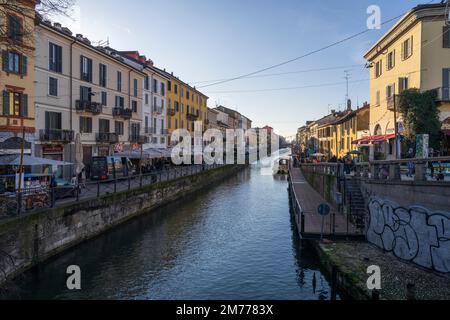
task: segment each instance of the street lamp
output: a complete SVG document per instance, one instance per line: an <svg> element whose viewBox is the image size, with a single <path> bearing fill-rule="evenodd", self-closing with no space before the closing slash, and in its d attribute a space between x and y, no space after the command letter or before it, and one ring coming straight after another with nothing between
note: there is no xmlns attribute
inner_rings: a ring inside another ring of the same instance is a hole
<svg viewBox="0 0 450 320"><path fill-rule="evenodd" d="M393 96L393 100L394 109L393 107L394 117L394 124L395 142L395 158L398 159L399 159L399 149L400 149L398 136L399 132L398 132L397 113L397 98L401 95L395 94Z"/></svg>

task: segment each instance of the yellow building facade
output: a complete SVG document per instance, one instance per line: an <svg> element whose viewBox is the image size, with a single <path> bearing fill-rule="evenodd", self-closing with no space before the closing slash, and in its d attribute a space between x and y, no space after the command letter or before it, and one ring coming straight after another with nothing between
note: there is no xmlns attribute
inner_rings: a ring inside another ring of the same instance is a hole
<svg viewBox="0 0 450 320"><path fill-rule="evenodd" d="M450 117L450 98L449 94L450 62L450 33L446 25L445 4L420 5L412 9L385 34L364 56L370 65L370 98L371 102L370 113L370 134L375 137L385 136L384 142L374 145L371 157L376 153L381 154L386 160L395 158L396 149L395 142L395 122L397 121L400 134L403 128L401 116L397 111L397 120L394 119L394 108L396 108L396 96L406 89L416 88L422 91L437 89L439 94L440 117L442 121ZM399 155L401 150L397 150Z"/></svg>
<svg viewBox="0 0 450 320"><path fill-rule="evenodd" d="M197 121L201 121L203 126L202 130L205 131L207 129L208 121L208 112L207 103L208 97L199 91L185 83L170 73L163 71L166 74L170 80L167 81L167 128L169 135L168 142L169 146L175 144L171 139L172 132L178 129L186 129L193 134L194 131L194 123Z"/></svg>
<svg viewBox="0 0 450 320"><path fill-rule="evenodd" d="M32 154L35 131L35 123L34 100L35 93L34 84L34 64L35 48L34 31L35 7L38 1L24 1L17 1L9 7L8 2L0 7L0 33L5 33L0 35L0 48L2 63L2 67L0 71L0 90L2 94L0 118L0 154L19 154L24 136L25 140L23 144L25 153Z"/></svg>

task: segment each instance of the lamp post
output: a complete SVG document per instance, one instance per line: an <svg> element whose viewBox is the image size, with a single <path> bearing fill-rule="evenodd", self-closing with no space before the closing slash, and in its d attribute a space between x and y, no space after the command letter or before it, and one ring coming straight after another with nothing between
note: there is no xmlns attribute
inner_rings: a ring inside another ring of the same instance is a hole
<svg viewBox="0 0 450 320"><path fill-rule="evenodd" d="M394 112L394 124L395 142L395 159L399 159L399 147L398 132L397 113L397 99L399 96L398 94L394 94L393 96Z"/></svg>

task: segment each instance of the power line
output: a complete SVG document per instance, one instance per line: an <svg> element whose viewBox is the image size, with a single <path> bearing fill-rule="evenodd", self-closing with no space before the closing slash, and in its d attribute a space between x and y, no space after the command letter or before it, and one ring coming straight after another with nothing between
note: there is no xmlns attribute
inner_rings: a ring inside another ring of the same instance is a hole
<svg viewBox="0 0 450 320"><path fill-rule="evenodd" d="M314 69L310 69L294 71L278 73L265 74L261 75L257 75L246 77L245 79L259 78L277 76L302 73L316 72L333 70L348 69L360 67L364 67L366 65L364 64L356 64L354 65L345 66L327 67ZM226 80L228 79L216 79L214 80L207 80L195 82L192 82L192 84L196 84L214 82Z"/></svg>
<svg viewBox="0 0 450 320"><path fill-rule="evenodd" d="M312 55L326 50L330 48L338 45L360 36L372 30L370 29L365 29L365 30L357 33L328 45L312 51L300 56L294 58L262 69L249 73L245 74L232 78L227 79L202 86L197 87L199 88L203 88L217 85L249 77L250 76L285 65ZM390 19L380 24L384 25L403 17L404 13L400 15Z"/></svg>

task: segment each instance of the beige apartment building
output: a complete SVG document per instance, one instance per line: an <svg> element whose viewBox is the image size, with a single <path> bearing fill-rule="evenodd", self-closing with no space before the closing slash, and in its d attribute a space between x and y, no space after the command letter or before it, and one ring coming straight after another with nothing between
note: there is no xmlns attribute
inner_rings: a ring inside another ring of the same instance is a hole
<svg viewBox="0 0 450 320"><path fill-rule="evenodd" d="M371 66L370 77L370 131L371 135L367 141L371 149L371 158L386 159L394 159L396 154L395 135L395 123L398 122L398 131L401 135L403 128L401 116L397 111L397 120L394 119L395 97L405 89L417 88L423 91L437 89L439 94L438 102L440 109L440 118L443 123L450 118L450 35L447 16L444 4L431 4L429 5L420 5L412 9L404 16L376 43L372 46L364 56ZM399 156L402 150L398 150Z"/></svg>
<svg viewBox="0 0 450 320"><path fill-rule="evenodd" d="M145 73L125 63L123 58L108 48L94 47L89 40L78 34L74 36L71 31L57 23L53 24L47 21L40 21L36 28L36 92L40 92L35 101L37 134L36 141L36 156L75 162L75 148L74 143L76 134L80 134L83 151L84 164L89 167L92 156L104 156L127 150L139 149L142 142L142 125L143 113L142 104L143 86Z"/></svg>

